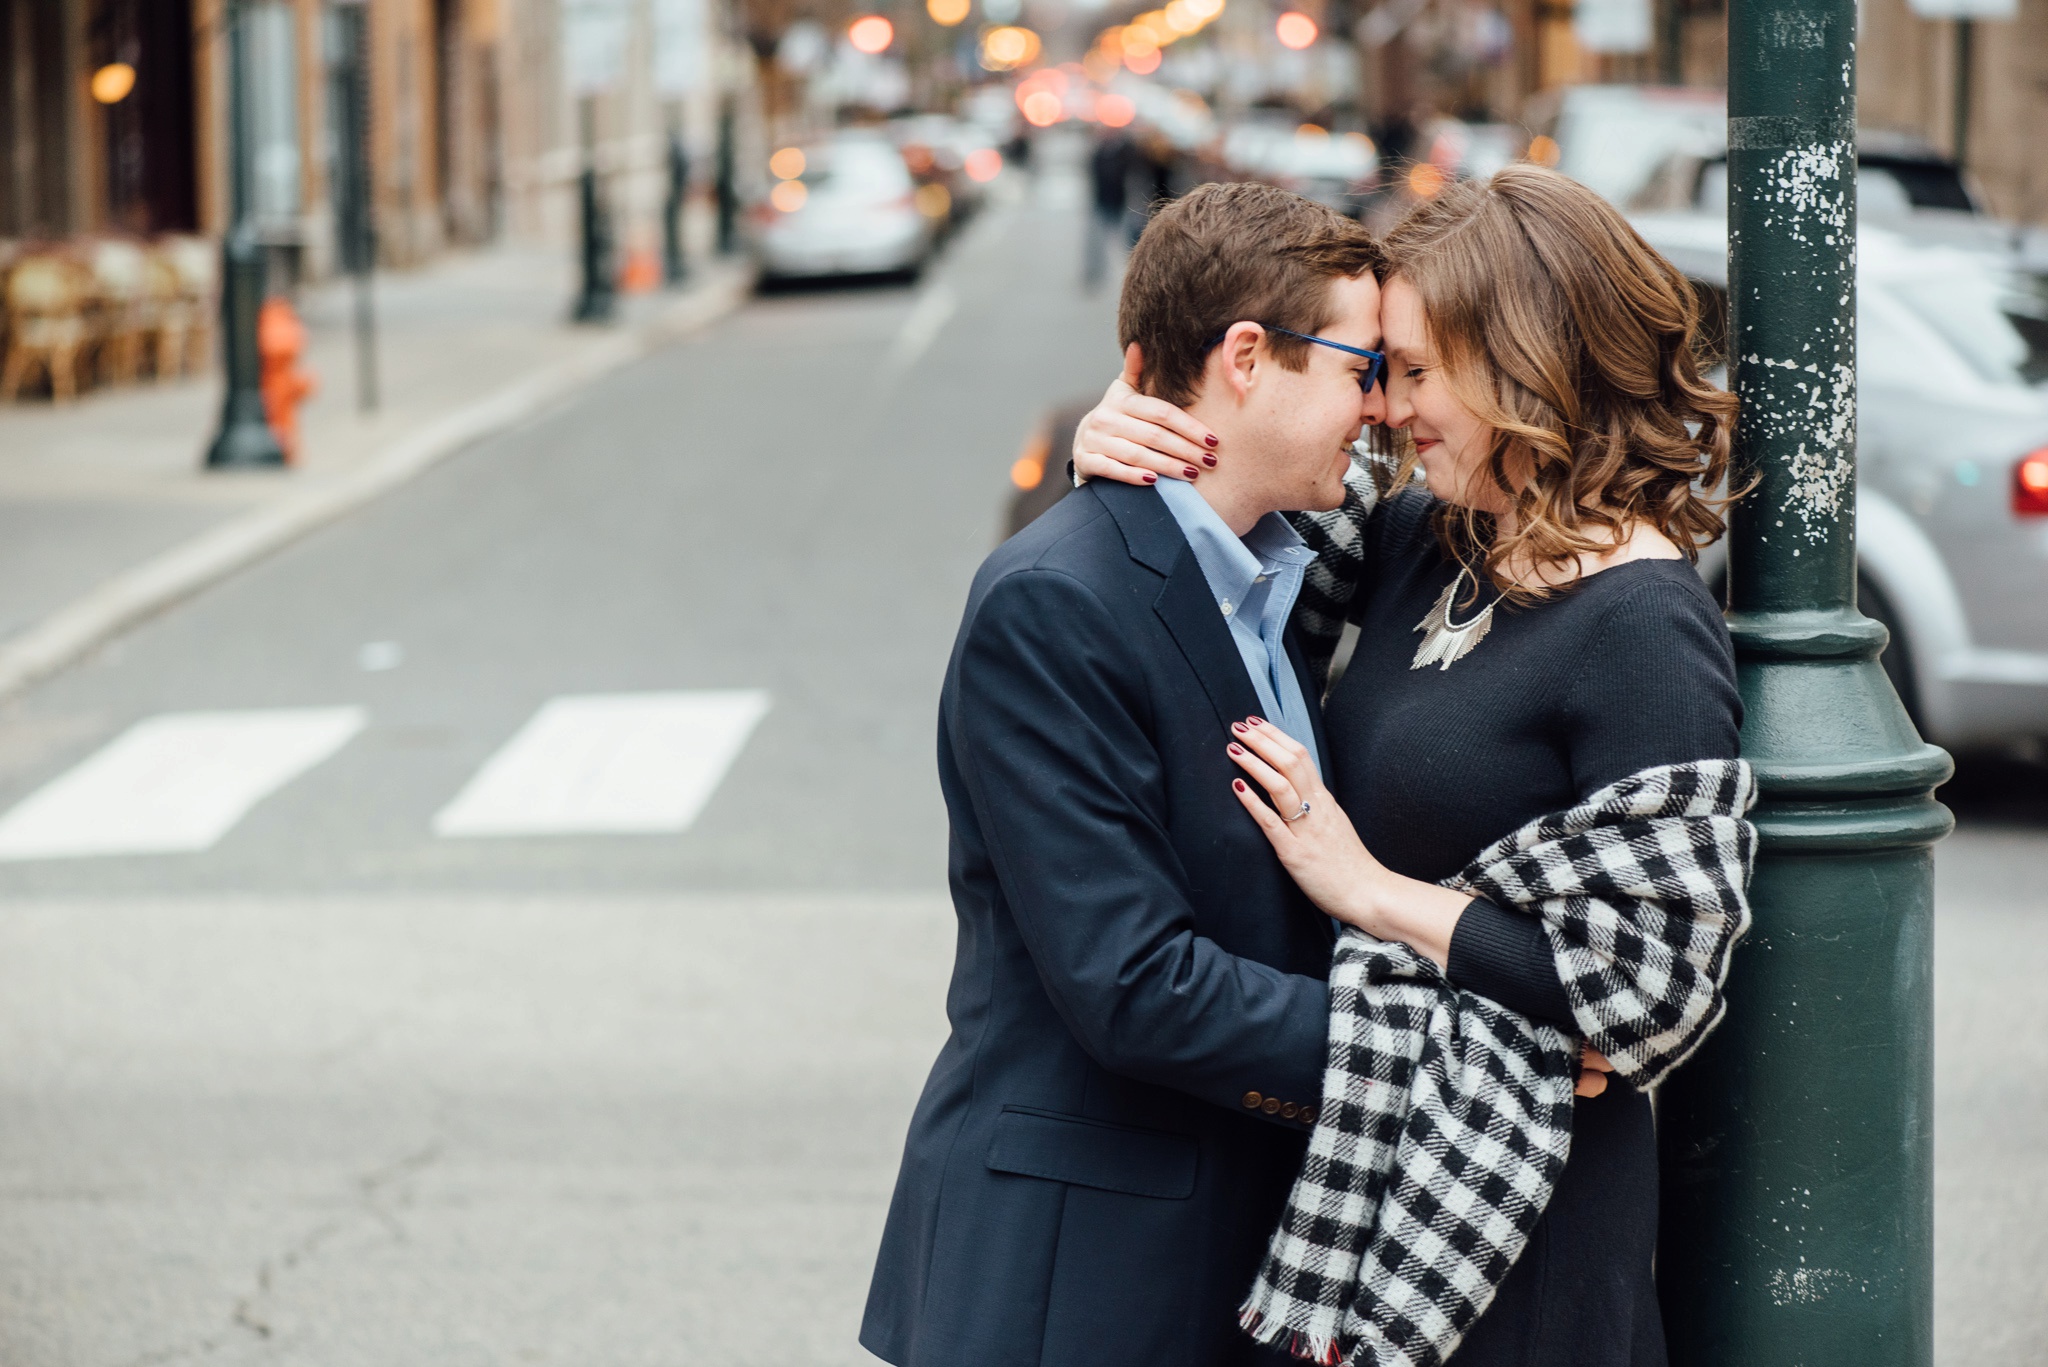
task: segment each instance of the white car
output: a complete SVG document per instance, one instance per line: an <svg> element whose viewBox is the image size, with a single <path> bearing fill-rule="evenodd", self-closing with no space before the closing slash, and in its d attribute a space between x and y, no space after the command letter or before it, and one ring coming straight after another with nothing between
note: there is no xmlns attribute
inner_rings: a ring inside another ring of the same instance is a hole
<svg viewBox="0 0 2048 1367"><path fill-rule="evenodd" d="M1857 522L1860 606L1893 631L1883 663L1927 739L1953 750L2048 738L2048 374L2040 301L2021 276L1999 269L1979 253L1917 242L1868 226L1859 232L1857 358L1859 404ZM1719 307L1726 289L1726 226L1710 215L1636 215L1635 226ZM1716 546L1701 569L1712 580L1725 566L1725 549Z"/></svg>
<svg viewBox="0 0 2048 1367"><path fill-rule="evenodd" d="M1221 157L1232 173L1279 186L1353 217L1359 216L1379 167L1379 154L1370 139L1359 132L1332 133L1306 125L1288 125L1265 121L1247 121L1233 126L1221 140Z"/></svg>
<svg viewBox="0 0 2048 1367"><path fill-rule="evenodd" d="M901 154L886 138L866 133L845 133L817 144L778 151L770 166L777 174L773 187L755 209L755 245L762 276L767 280L845 275L888 274L914 275L925 263L934 242L934 217L919 206L914 180Z"/></svg>

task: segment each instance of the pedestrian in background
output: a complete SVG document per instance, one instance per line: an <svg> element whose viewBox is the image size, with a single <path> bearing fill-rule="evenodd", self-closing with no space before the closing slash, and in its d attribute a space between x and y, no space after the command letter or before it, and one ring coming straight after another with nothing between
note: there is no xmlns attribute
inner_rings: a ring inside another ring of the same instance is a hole
<svg viewBox="0 0 2048 1367"><path fill-rule="evenodd" d="M1100 287L1105 279L1111 244L1122 240L1128 207L1128 182L1134 148L1129 138L1121 132L1104 128L1090 160L1091 204L1084 246L1083 287L1091 292Z"/></svg>
<svg viewBox="0 0 2048 1367"><path fill-rule="evenodd" d="M1128 171L1137 174L1139 189L1132 212L1126 215L1129 245L1135 246L1152 216L1187 187L1188 181L1184 176L1176 188L1178 155L1169 140L1158 129L1149 129L1133 146Z"/></svg>

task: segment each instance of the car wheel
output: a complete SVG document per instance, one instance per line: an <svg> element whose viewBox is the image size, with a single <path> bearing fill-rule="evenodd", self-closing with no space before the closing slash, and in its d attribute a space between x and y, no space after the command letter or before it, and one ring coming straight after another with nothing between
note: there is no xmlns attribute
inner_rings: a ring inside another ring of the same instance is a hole
<svg viewBox="0 0 2048 1367"><path fill-rule="evenodd" d="M1865 575L1859 573L1857 582L1858 606L1864 615L1883 624L1890 634L1890 641L1878 660L1917 728L1922 724L1911 647L1897 614L1886 595Z"/></svg>

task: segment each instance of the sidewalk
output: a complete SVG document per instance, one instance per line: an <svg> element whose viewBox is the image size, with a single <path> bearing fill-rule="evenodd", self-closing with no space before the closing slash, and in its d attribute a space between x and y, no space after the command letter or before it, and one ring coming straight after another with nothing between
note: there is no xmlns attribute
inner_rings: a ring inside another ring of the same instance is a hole
<svg viewBox="0 0 2048 1367"><path fill-rule="evenodd" d="M741 263L697 252L688 288L621 299L620 322L610 327L579 327L566 321L575 286L574 262L564 250L503 246L444 259L418 271L376 277L379 409L371 415L358 412L350 285L340 281L308 289L299 302L319 391L303 410L301 463L284 471L207 472L201 463L218 421L221 393L218 374L162 385L95 391L62 409L31 401L0 409L0 698L60 668L108 636L396 485L449 453L517 422L588 381L729 311L745 299L751 276Z"/></svg>

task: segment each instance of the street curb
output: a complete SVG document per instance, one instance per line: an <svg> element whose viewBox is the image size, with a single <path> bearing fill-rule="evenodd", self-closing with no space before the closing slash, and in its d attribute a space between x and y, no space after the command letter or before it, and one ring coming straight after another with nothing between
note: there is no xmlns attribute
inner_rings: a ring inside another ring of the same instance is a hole
<svg viewBox="0 0 2048 1367"><path fill-rule="evenodd" d="M575 390L725 316L744 303L754 283L751 269L734 267L630 332L613 337L591 350L524 377L405 436L351 472L241 515L118 575L53 612L0 649L0 699L9 698L70 665L99 644L307 534L401 486L450 455L536 415Z"/></svg>

